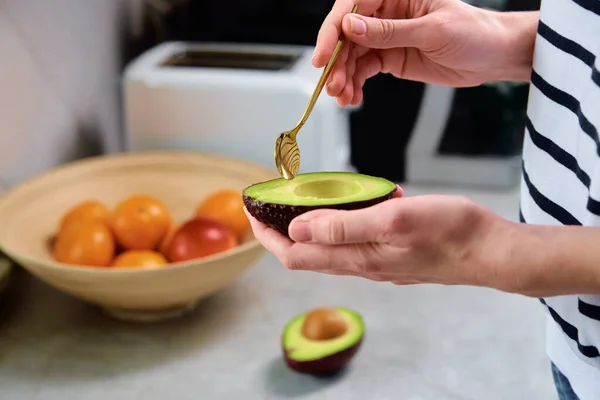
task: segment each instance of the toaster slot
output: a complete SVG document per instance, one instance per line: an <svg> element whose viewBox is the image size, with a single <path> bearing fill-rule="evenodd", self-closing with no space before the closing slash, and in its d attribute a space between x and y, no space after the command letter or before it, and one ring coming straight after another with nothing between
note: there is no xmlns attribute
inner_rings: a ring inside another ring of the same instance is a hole
<svg viewBox="0 0 600 400"><path fill-rule="evenodd" d="M223 68L239 69L262 70L274 71L290 69L299 59L299 55L289 54L251 52L238 52L214 50L185 50L172 55L164 61L161 65L167 67Z"/></svg>

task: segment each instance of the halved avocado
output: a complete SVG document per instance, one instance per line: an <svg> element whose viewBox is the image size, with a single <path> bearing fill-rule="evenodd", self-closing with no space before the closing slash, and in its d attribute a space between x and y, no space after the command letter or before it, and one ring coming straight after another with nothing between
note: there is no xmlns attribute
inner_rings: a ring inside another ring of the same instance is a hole
<svg viewBox="0 0 600 400"><path fill-rule="evenodd" d="M356 311L341 307L319 308L300 314L287 323L283 331L282 344L285 360L288 367L297 372L315 375L329 375L337 373L351 361L361 346L365 333L365 326L362 316Z"/></svg>
<svg viewBox="0 0 600 400"><path fill-rule="evenodd" d="M280 178L259 183L247 187L243 192L243 201L249 213L259 221L275 229L284 235L288 237L288 228L291 221L298 216L309 211L317 209L333 209L348 210L364 208L380 203L393 197L397 189L397 185L386 179L357 173L345 172L315 172L296 175L294 179L288 180Z"/></svg>

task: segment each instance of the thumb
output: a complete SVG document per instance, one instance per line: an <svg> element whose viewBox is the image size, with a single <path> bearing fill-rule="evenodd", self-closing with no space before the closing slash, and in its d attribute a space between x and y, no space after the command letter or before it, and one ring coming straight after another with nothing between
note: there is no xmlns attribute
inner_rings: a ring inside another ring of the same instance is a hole
<svg viewBox="0 0 600 400"><path fill-rule="evenodd" d="M342 21L342 30L347 39L359 45L370 48L380 49L384 49L400 47L423 47L429 36L425 34L430 28L429 22L427 16L411 19L383 19L371 17L367 17L357 14L347 14Z"/></svg>
<svg viewBox="0 0 600 400"><path fill-rule="evenodd" d="M358 243L373 242L383 235L386 221L396 207L396 201L404 196L404 189L397 184L393 198L370 207L354 210L319 209L302 214L291 221L287 233L294 242L308 242L333 245Z"/></svg>
<svg viewBox="0 0 600 400"><path fill-rule="evenodd" d="M290 224L288 232L291 239L296 242L315 243L326 245L336 245L356 243L373 242L380 236L382 227L381 220L382 212L375 206L357 210L338 210L324 209L312 211L302 215L293 220Z"/></svg>

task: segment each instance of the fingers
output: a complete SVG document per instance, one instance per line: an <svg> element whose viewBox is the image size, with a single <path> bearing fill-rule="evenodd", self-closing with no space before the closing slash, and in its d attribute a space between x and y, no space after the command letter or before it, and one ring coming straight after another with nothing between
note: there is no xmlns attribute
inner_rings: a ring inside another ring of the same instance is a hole
<svg viewBox="0 0 600 400"><path fill-rule="evenodd" d="M396 274L374 273L361 273L353 271L343 270L326 270L318 272L326 275L343 276L348 276L361 278L376 282L392 282L390 283L398 282Z"/></svg>
<svg viewBox="0 0 600 400"><path fill-rule="evenodd" d="M370 48L381 49L408 47L413 47L420 48L425 45L430 37L430 25L428 16L410 19L382 19L364 16L357 14L346 14L342 20L342 27L344 35L351 41L356 44Z"/></svg>
<svg viewBox="0 0 600 400"><path fill-rule="evenodd" d="M392 199L385 202L367 208L349 211L343 210L319 210L319 212L309 212L298 217L292 221L289 227L289 235L294 242L301 243L317 243L325 245L336 245L377 242L381 238L390 236L390 232L384 232L389 225L388 221L391 209L399 206L398 199Z"/></svg>
<svg viewBox="0 0 600 400"><path fill-rule="evenodd" d="M423 282L416 280L412 280L409 279L405 280L391 280L391 283L398 286L405 286L414 285L423 284Z"/></svg>
<svg viewBox="0 0 600 400"><path fill-rule="evenodd" d="M395 274L375 273L359 273L354 271L342 270L327 270L318 272L329 275L344 276L349 276L358 277L378 282L388 282L397 281L397 277Z"/></svg>
<svg viewBox="0 0 600 400"><path fill-rule="evenodd" d="M389 234L381 231L387 226L384 222L388 219L392 209L397 206L394 201L403 197L404 193L400 186L396 184L396 190L394 198L370 207L351 211L328 209L320 209L303 214L291 221L289 228L289 237L296 242L309 242L327 245L335 245L361 243L373 242L383 235Z"/></svg>
<svg viewBox="0 0 600 400"><path fill-rule="evenodd" d="M322 244L348 244L369 242L374 240L378 230L383 225L379 225L380 220L388 218L391 210L386 209L396 205L391 203L403 197L404 193L400 186L396 185L394 198L374 206L362 209L347 211L328 209L319 209L304 214L294 219L291 223L289 229L291 240L252 217L244 206L244 210L255 236L270 252L280 255L287 251L297 242L318 242ZM306 238L307 234L311 237Z"/></svg>
<svg viewBox="0 0 600 400"><path fill-rule="evenodd" d="M394 195L394 198L400 198L404 197L404 193L403 189L400 185L396 185L396 191Z"/></svg>
<svg viewBox="0 0 600 400"><path fill-rule="evenodd" d="M344 246L336 247L332 252L329 246L330 255L324 257L322 248L318 245L312 245L298 244L293 254L303 254L302 258L291 264L284 265L291 270L298 270L311 271L334 276L348 276L361 278L377 282L398 282L398 274L377 272L367 272L365 266L356 265L356 253L352 252L350 257L348 257L348 247ZM354 263L348 260L353 257ZM315 251L309 251L312 247ZM401 281L405 284L409 281ZM354 268L350 269L353 264ZM419 283L415 280L414 283Z"/></svg>
<svg viewBox="0 0 600 400"><path fill-rule="evenodd" d="M352 0L337 0L334 4L330 12L325 19L319 31L317 38L315 50L313 54L312 62L315 67L320 68L324 67L327 63L332 55L340 35L342 31L341 26L341 22L344 15L351 12L353 5Z"/></svg>
<svg viewBox="0 0 600 400"><path fill-rule="evenodd" d="M295 243L278 232L255 219L244 209L249 220L256 239L270 252L274 255L288 268L294 270L311 270L321 272L328 270L349 271L347 273L358 274L359 270L357 260L361 259L358 248L351 246L342 246L334 247L315 244L309 244ZM325 215L329 210L314 210L315 215Z"/></svg>
<svg viewBox="0 0 600 400"><path fill-rule="evenodd" d="M360 90L362 87L355 87L355 76L357 68L357 60L369 51L367 48L351 45L345 65L339 69L345 74L343 78L336 78L335 91L330 91L329 94L336 97L339 105L344 106L350 104L355 95L355 91ZM343 86L338 83L344 81L345 85Z"/></svg>
<svg viewBox="0 0 600 400"><path fill-rule="evenodd" d="M315 244L309 244L295 243L285 237L275 230L268 227L254 218L245 210L256 238L265 248L279 259L286 268L293 270L308 270L337 275L347 275L362 276L358 260L362 259L359 248L352 246L338 246L334 247ZM328 210L318 210L314 213L321 214Z"/></svg>
<svg viewBox="0 0 600 400"><path fill-rule="evenodd" d="M265 248L276 256L284 266L291 270L308 270L331 275L348 276L354 276L378 282L392 282L396 284L408 284L408 280L400 280L398 273L382 272L378 255L380 251L368 244L360 246L352 244L332 245L314 243L295 243L254 218L244 209L256 238L262 243ZM337 210L326 210L322 209L312 212L314 218L325 218ZM398 190L396 196L402 197L402 190ZM386 210L381 210L384 216Z"/></svg>
<svg viewBox="0 0 600 400"><path fill-rule="evenodd" d="M330 246L318 244L300 243L296 243L284 253L280 259L285 266L291 270L307 270L319 272L332 271L344 271L348 274L360 275L360 273L365 267L359 262L363 257L358 247L349 245L335 246Z"/></svg>
<svg viewBox="0 0 600 400"><path fill-rule="evenodd" d="M356 57L353 50L352 53L348 60L346 64L346 80L345 85L337 97L337 101L339 106L344 106L348 105L354 96L354 81L353 77L355 73L356 65Z"/></svg>
<svg viewBox="0 0 600 400"><path fill-rule="evenodd" d="M244 210L250 223L255 237L268 251L276 255L284 254L293 244L293 242L273 229L268 227L251 216L244 206Z"/></svg>
<svg viewBox="0 0 600 400"><path fill-rule="evenodd" d="M350 105L358 105L363 99L363 87L367 79L371 78L381 71L383 66L380 57L374 52L368 52L356 60L355 74L352 78L353 82L352 86L353 90L352 97L350 101Z"/></svg>
<svg viewBox="0 0 600 400"><path fill-rule="evenodd" d="M313 271L330 275L353 276L364 278L375 281L390 281L399 279L396 274L380 271L381 268L376 266L380 260L377 260L365 246L345 245L332 246L316 244L295 243L288 251L279 258L286 268L293 270Z"/></svg>
<svg viewBox="0 0 600 400"><path fill-rule="evenodd" d="M362 88L366 80L380 72L383 66L381 60L372 54L360 63L358 61L368 49L381 49L415 47L420 48L428 44L431 39L432 29L431 19L426 16L413 19L382 19L366 16L373 15L380 7L384 0L337 0L320 28L312 61L315 67L322 68L328 63L342 31L348 41L345 45L330 78L327 83L326 91L331 96L336 97L340 106L360 104L363 98ZM363 54L353 54L351 47L362 49ZM358 4L358 10L356 14L351 13L354 4ZM357 45L352 47L351 42Z"/></svg>
<svg viewBox="0 0 600 400"><path fill-rule="evenodd" d="M315 67L320 68L324 67L329 60L333 52L342 31L342 21L345 15L351 12L354 5L358 5L358 13L368 15L373 14L380 6L383 0L337 0L333 6L332 9L325 19L319 31L313 56L312 62Z"/></svg>
<svg viewBox="0 0 600 400"><path fill-rule="evenodd" d="M327 83L326 90L330 96L337 97L344 88L349 75L347 70L346 65L350 56L351 51L351 47L348 43L347 45L343 47L338 57L338 59L332 71Z"/></svg>

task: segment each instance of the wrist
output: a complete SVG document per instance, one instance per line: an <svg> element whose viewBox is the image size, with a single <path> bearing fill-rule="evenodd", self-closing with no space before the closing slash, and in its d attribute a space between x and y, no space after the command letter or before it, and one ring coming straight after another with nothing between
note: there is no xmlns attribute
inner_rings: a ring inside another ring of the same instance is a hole
<svg viewBox="0 0 600 400"><path fill-rule="evenodd" d="M495 260L496 270L503 270L500 290L535 297L548 297L573 294L600 294L600 253L595 251L596 245L600 239L600 229L570 226L550 226L532 225L508 222L509 226L503 233L505 245L497 250Z"/></svg>
<svg viewBox="0 0 600 400"><path fill-rule="evenodd" d="M473 236L476 250L474 253L476 257L471 263L476 266L479 273L475 275L475 282L470 282L476 286L486 287L510 293L520 292L523 288L524 277L520 276L523 272L515 262L515 259L522 263L522 256L518 253L521 249L515 239L515 233L518 229L518 225L489 212L479 225Z"/></svg>
<svg viewBox="0 0 600 400"><path fill-rule="evenodd" d="M522 276L523 271L515 261L523 262L524 255L518 254L524 249L519 246L519 241L516 237L519 232L519 225L501 217L484 207L476 204L473 213L476 217L464 222L462 228L468 235L462 247L468 256L461 261L461 269L468 271L466 276L458 278L461 282L467 285L491 288L505 292L519 292L524 285L523 281L528 277Z"/></svg>
<svg viewBox="0 0 600 400"><path fill-rule="evenodd" d="M492 11L496 24L492 24L497 36L497 53L498 57L494 60L495 64L492 80L497 81L529 82L532 69L534 49L539 19L539 11L511 12L498 12Z"/></svg>

